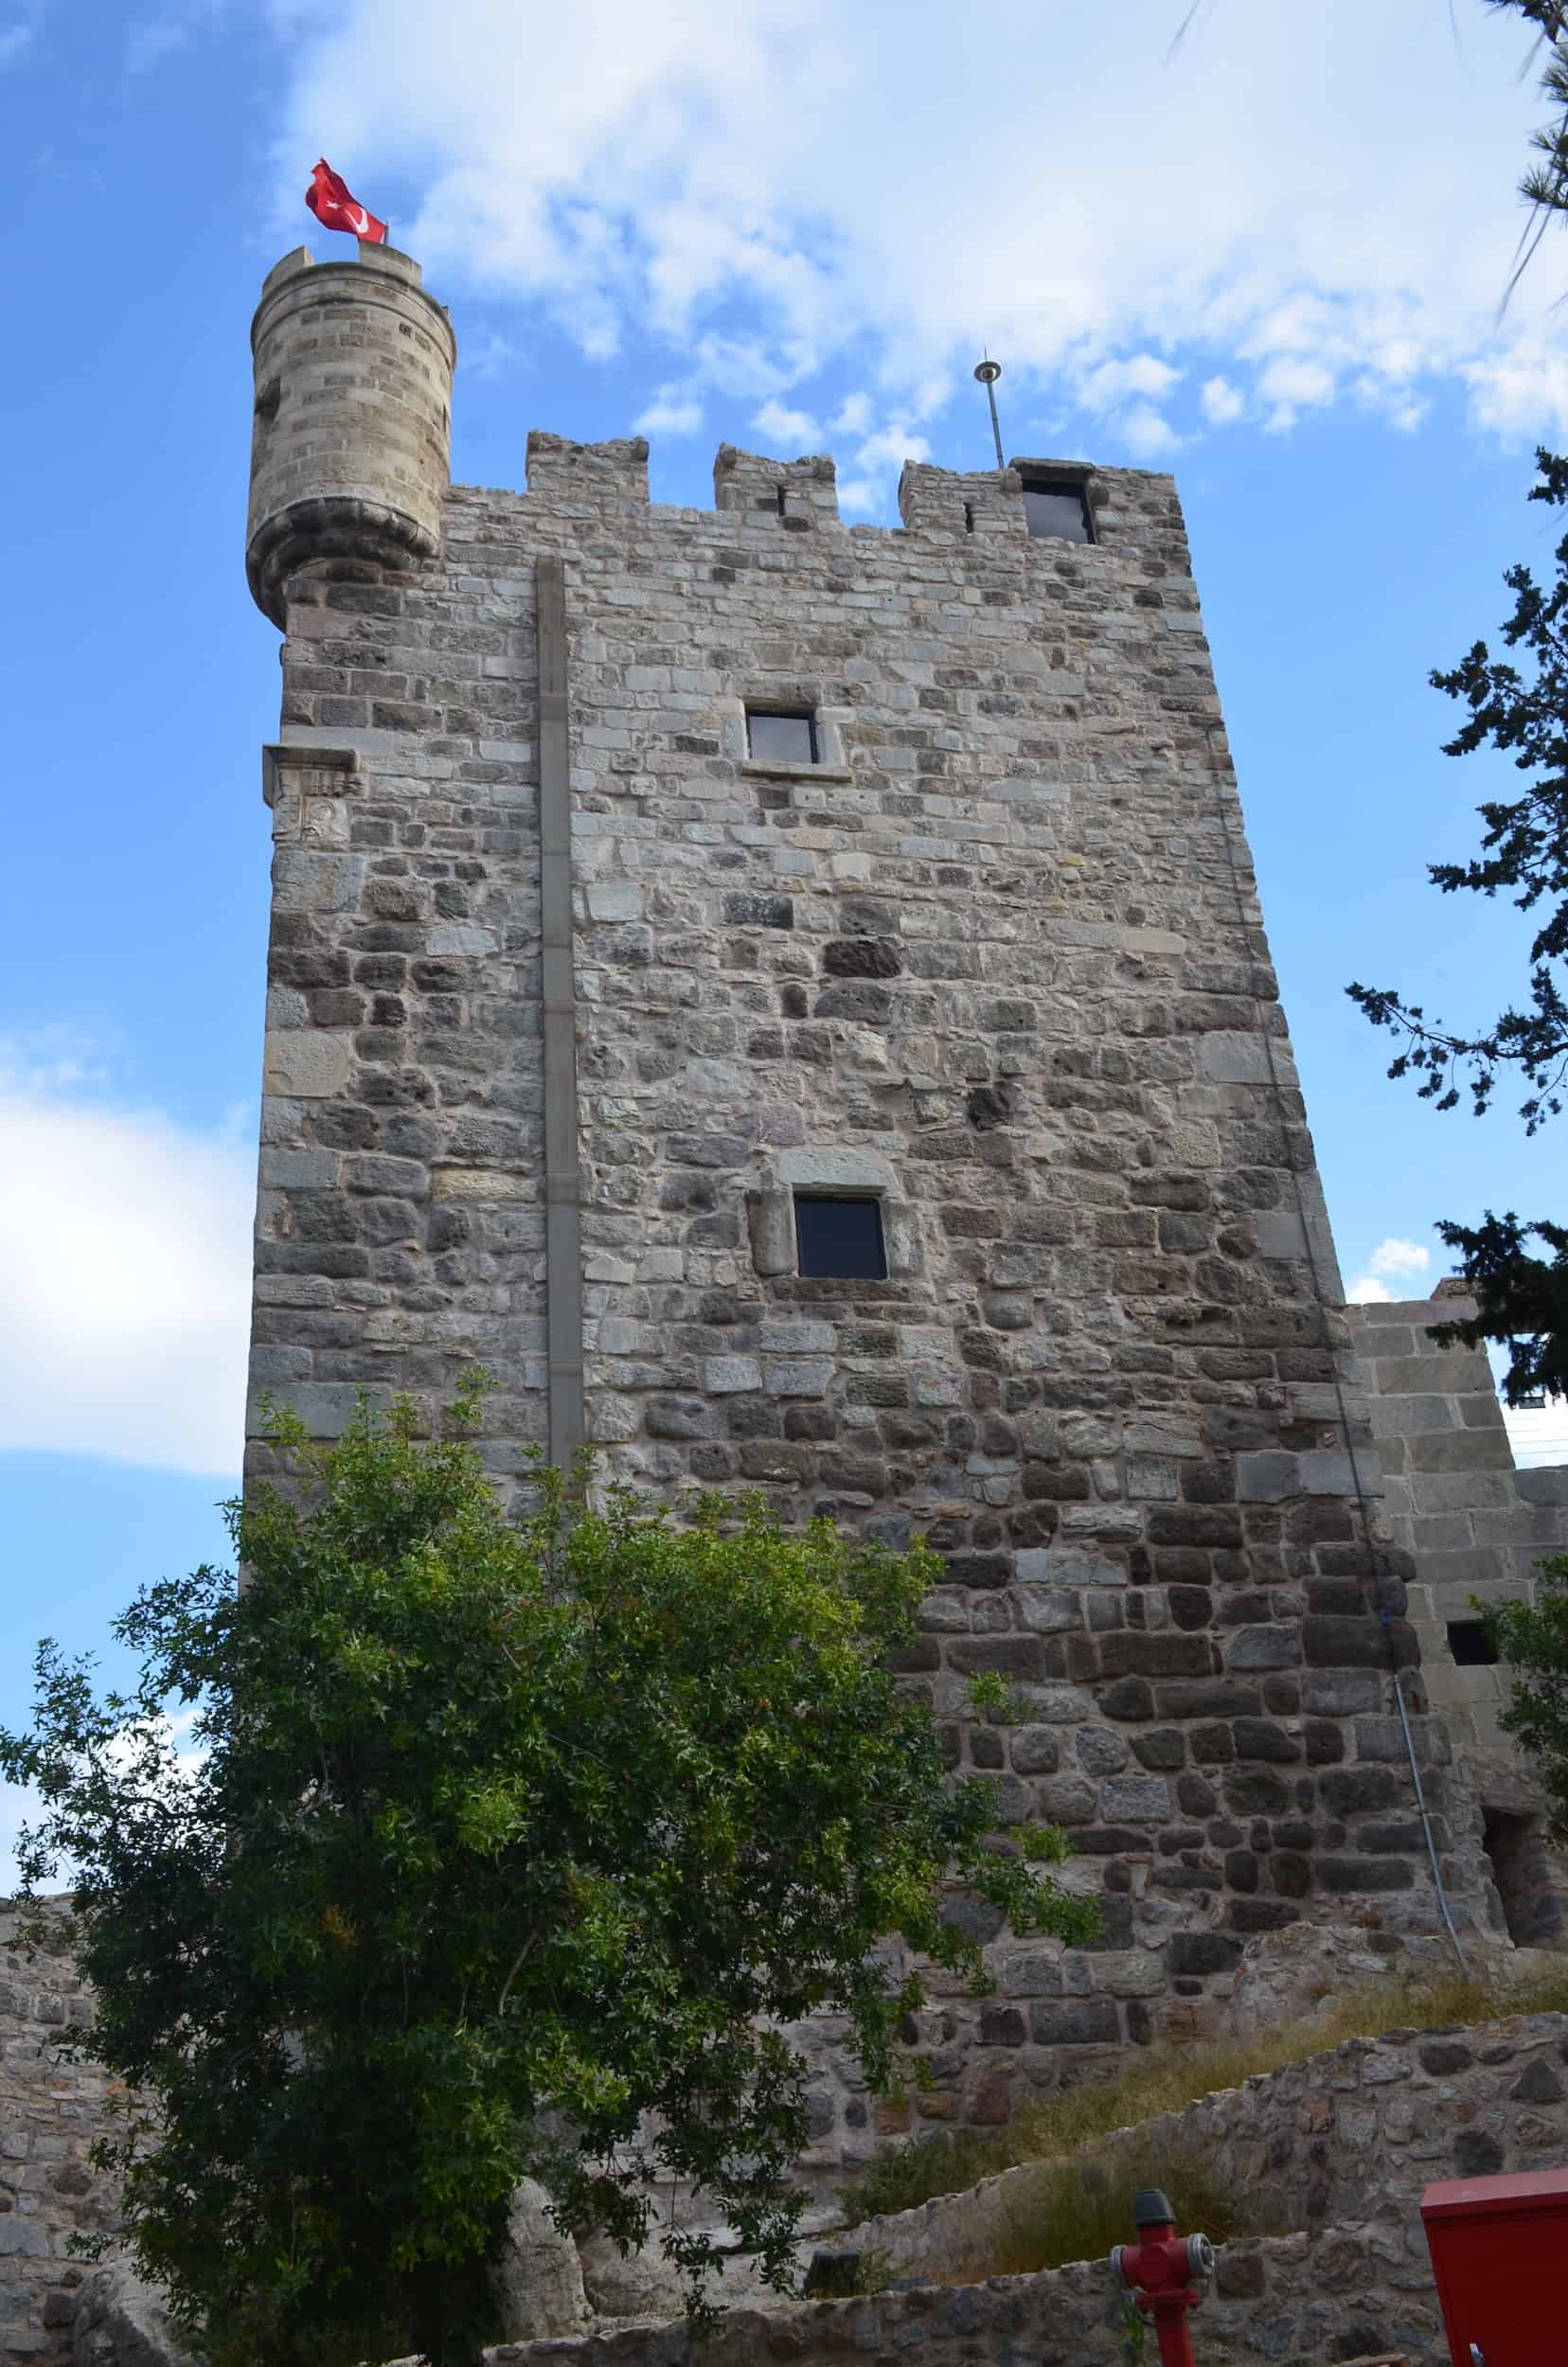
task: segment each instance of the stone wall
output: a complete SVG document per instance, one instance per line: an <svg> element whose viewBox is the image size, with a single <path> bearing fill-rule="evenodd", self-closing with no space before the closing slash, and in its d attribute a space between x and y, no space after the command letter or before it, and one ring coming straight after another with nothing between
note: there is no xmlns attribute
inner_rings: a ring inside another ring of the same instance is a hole
<svg viewBox="0 0 1568 2367"><path fill-rule="evenodd" d="M966 2287L919 2286L863 2299L730 2312L710 2338L693 2339L683 2324L659 2329L633 2328L590 2338L498 2348L488 2354L490 2367L755 2367L771 2360L813 2367L852 2360L856 2367L1123 2367L1125 2321L1112 2292L1107 2264L1097 2261L1035 2276L998 2278ZM1303 2236L1230 2243L1219 2250L1215 2287L1193 2321L1193 2343L1205 2367L1313 2367L1359 2359L1361 2367L1450 2367L1421 2233L1381 2227L1327 2230L1315 2245Z"/></svg>
<svg viewBox="0 0 1568 2367"><path fill-rule="evenodd" d="M97 2068L58 2056L61 2035L90 2020L91 2006L68 1954L26 1947L18 1937L16 1913L0 1900L0 2360L8 2367L45 2367L67 2355L75 2292L83 2273L66 2251L72 2234L96 2234L114 2221L114 2189L87 2164L88 2148L109 2125L110 2084Z"/></svg>
<svg viewBox="0 0 1568 2367"><path fill-rule="evenodd" d="M1568 2135L1564 2066L1568 2061L1568 2016L1545 2012L1464 2029L1395 2031L1376 2038L1358 2038L1097 2142L1079 2158L1087 2178L1129 2190L1158 2180L1158 2162L1173 2157L1211 2162L1222 2190L1256 2201L1281 2231L1303 2232L1316 2242L1325 2230L1376 2222L1419 2234L1418 2206L1427 2185L1449 2179L1550 2169L1561 2162ZM1026 2164L993 2177L968 2192L864 2223L846 2241L884 2257L892 2273L952 2281L986 2274L1013 2216L1025 2208L1040 2171Z"/></svg>
<svg viewBox="0 0 1568 2367"><path fill-rule="evenodd" d="M645 446L534 436L526 493L453 489L439 561L401 575L326 552L288 582L282 740L269 769L277 843L257 1272L254 1379L329 1433L365 1386L436 1399L475 1358L497 1376L484 1452L504 1487L547 1431L537 566L561 561L565 578L579 1125L587 1422L606 1472L651 1486L760 1487L792 1521L821 1509L896 1542L923 1530L946 1560L906 1673L942 1715L952 1765L999 1777L1005 1824L1041 1815L1068 1826L1104 1914L1096 1950L997 1949L998 2001L939 2000L920 2117L1006 2118L1016 2099L1201 2006L1253 1933L1373 1896L1393 1927L1430 1928L1434 1912L1387 1688L1388 1653L1415 1664L1399 1580L1375 1575L1364 1501L1377 1483L1363 1404L1342 1368L1338 1273L1261 925L1174 486L1163 475L1085 469L1095 544L1030 540L1017 472L906 471L901 530L844 525L829 463L721 452L713 511L650 505ZM885 1279L830 1282L796 1271L791 1195L805 1188L875 1196L887 1237ZM826 2072L816 2103L822 2167L863 2154L879 2132L852 2079ZM816 762L754 759L745 722L748 704L812 713ZM1461 1914L1485 1896L1478 1819L1452 1814L1445 1854ZM969 1680L994 1670L1017 1687L1024 1714L1006 1727L967 1718ZM1440 1791L1441 1731L1417 1722Z"/></svg>
<svg viewBox="0 0 1568 2367"><path fill-rule="evenodd" d="M1418 2216L1420 2194L1436 2180L1552 2167L1564 2155L1568 2016L1537 2013L1464 2030L1401 2031L1352 2041L1106 2139L1084 2152L1084 2175L1131 2193L1175 2155L1210 2159L1222 2188L1261 2198L1269 2216L1291 2234L1224 2248L1217 2300L1204 2312L1205 2358L1328 2360L1387 2344L1438 2367L1434 2313ZM875 2355L961 2337L975 2347L934 2351L942 2361L1007 2356L988 2348L1048 2327L1060 2349L1040 2356L1084 2367L1116 2355L1099 2269L978 2285L1026 2214L1037 2172L1027 2165L912 2211L872 2221L829 2243L876 2254L893 2280L961 2287L960 2292L892 2292L857 2304L775 2305L729 2313L711 2355L718 2366L779 2354L809 2364L869 2344ZM83 2021L87 2006L62 1960L13 1945L0 1961L0 2226L32 2231L24 2242L0 2243L0 2361L7 2367L55 2367L69 2355L80 2270L64 2251L68 2234L112 2224L113 2194L84 2166L87 2145L107 2125L105 2083L88 2066L59 2061L53 2044L65 2023ZM671 2367L687 2357L683 2327L499 2350L495 2367ZM668 2281L648 2278L638 2305L656 2307Z"/></svg>
<svg viewBox="0 0 1568 2367"><path fill-rule="evenodd" d="M1458 2031L1400 2031L1356 2041L1124 2132L1093 2151L1094 2173L1132 2194L1169 2151L1190 2150L1212 2160L1222 2186L1261 2198L1293 2233L1221 2246L1214 2293L1193 2324L1199 2357L1213 2362L1295 2362L1311 2367L1369 2353L1406 2353L1415 2367L1449 2367L1418 2203L1427 2185L1446 2179L1554 2167L1563 2157L1568 2016L1543 2013ZM864 2224L851 2240L880 2260L897 2288L860 2301L732 2312L700 2351L679 2326L508 2349L492 2354L494 2367L744 2367L775 2357L811 2367L851 2357L874 2367L1029 2359L1034 2367L1114 2367L1122 2334L1103 2262L1034 2276L986 2279L986 2269L1027 2203L1034 2172L1026 2166L915 2211Z"/></svg>
<svg viewBox="0 0 1568 2367"><path fill-rule="evenodd" d="M1501 1919L1520 1945L1559 1940L1568 1913L1568 1855L1549 1843L1541 1787L1497 1721L1509 1689L1506 1669L1474 1657L1483 1647L1475 1607L1528 1594L1539 1560L1568 1552L1568 1467L1516 1470L1488 1357L1483 1348L1439 1347L1428 1335L1434 1325L1474 1315L1474 1302L1450 1281L1430 1299L1349 1308L1350 1334L1366 1387L1383 1477L1383 1510L1393 1541L1416 1574L1408 1594L1427 1699L1441 1715L1458 1754L1460 1780L1478 1801Z"/></svg>

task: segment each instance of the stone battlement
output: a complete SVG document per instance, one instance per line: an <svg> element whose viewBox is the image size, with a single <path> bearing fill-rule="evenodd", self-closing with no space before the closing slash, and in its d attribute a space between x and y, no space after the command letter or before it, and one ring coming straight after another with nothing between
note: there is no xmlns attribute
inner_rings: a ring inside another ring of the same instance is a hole
<svg viewBox="0 0 1568 2367"><path fill-rule="evenodd" d="M1154 472L1104 469L1087 461L1051 457L1014 459L1006 469L961 472L915 460L905 461L898 489L901 528L864 524L846 528L838 509L835 460L823 454L786 458L753 453L722 442L714 461L715 511L730 525L741 524L794 535L832 527L879 538L899 531L1050 543L1088 550L1117 547L1135 513L1152 507L1179 524L1173 478ZM648 440L637 436L583 444L546 431L532 430L526 443L526 498L569 506L579 504L650 506ZM1079 490L1093 522L1095 541L1031 534L1025 505L1025 487L1036 480ZM688 524L710 513L659 505L655 509ZM464 494L494 499L492 489L462 488Z"/></svg>
<svg viewBox="0 0 1568 2367"><path fill-rule="evenodd" d="M312 574L371 581L436 557L450 487L451 395L456 347L447 310L427 294L419 262L392 248L362 242L358 261L317 261L304 246L282 258L266 277L251 330L257 391L246 567L257 602L282 627L286 584ZM714 462L714 512L730 531L756 527L792 537L908 534L974 546L1144 552L1163 574L1189 571L1171 478L1057 457L1018 459L1003 470L958 472L908 460L899 482L900 528L845 525L839 514L834 460L825 454L781 459L722 443ZM461 488L462 498L503 507L512 497L571 514L650 508L647 439L637 436L586 443L537 429L526 437L526 493ZM702 512L657 506L651 515L691 525Z"/></svg>

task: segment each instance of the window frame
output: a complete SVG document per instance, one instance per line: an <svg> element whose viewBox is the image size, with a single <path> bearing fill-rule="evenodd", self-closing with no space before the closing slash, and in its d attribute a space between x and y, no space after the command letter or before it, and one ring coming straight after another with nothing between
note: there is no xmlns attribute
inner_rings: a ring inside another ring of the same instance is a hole
<svg viewBox="0 0 1568 2367"><path fill-rule="evenodd" d="M791 1217L795 1273L802 1279L817 1281L884 1282L891 1277L887 1214L881 1190L866 1188L825 1188L808 1184L791 1185ZM799 1223L802 1201L817 1206L837 1204L868 1207L875 1213L875 1244L879 1259L878 1269L834 1272L808 1267L805 1261L805 1246Z"/></svg>
<svg viewBox="0 0 1568 2367"><path fill-rule="evenodd" d="M1027 540L1059 540L1082 547L1094 547L1098 541L1089 491L1089 472L1067 470L1054 471L1049 469L1025 466L1020 469ZM1036 533L1030 515L1028 498L1031 493L1076 496L1084 530L1081 537Z"/></svg>
<svg viewBox="0 0 1568 2367"><path fill-rule="evenodd" d="M746 756L748 761L804 771L818 767L823 761L822 736L815 709L808 706L767 705L747 701L743 708ZM753 735L753 722L758 721L802 722L806 725L808 753L804 756L763 751L757 747Z"/></svg>

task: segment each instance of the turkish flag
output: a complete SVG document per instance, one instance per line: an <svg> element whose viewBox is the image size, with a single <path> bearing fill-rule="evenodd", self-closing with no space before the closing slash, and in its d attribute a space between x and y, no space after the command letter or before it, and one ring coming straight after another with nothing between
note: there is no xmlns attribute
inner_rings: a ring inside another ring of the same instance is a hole
<svg viewBox="0 0 1568 2367"><path fill-rule="evenodd" d="M387 223L368 212L350 193L345 182L321 159L314 168L312 183L305 193L305 202L325 228L343 231L371 242L386 242Z"/></svg>

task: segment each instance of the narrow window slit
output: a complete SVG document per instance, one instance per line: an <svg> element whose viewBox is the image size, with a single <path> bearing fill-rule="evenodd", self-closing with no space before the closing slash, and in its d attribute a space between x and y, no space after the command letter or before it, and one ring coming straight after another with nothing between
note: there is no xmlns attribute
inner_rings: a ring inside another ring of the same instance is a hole
<svg viewBox="0 0 1568 2367"><path fill-rule="evenodd" d="M974 510L972 502L966 501L964 505L965 523L966 532L974 533Z"/></svg>

